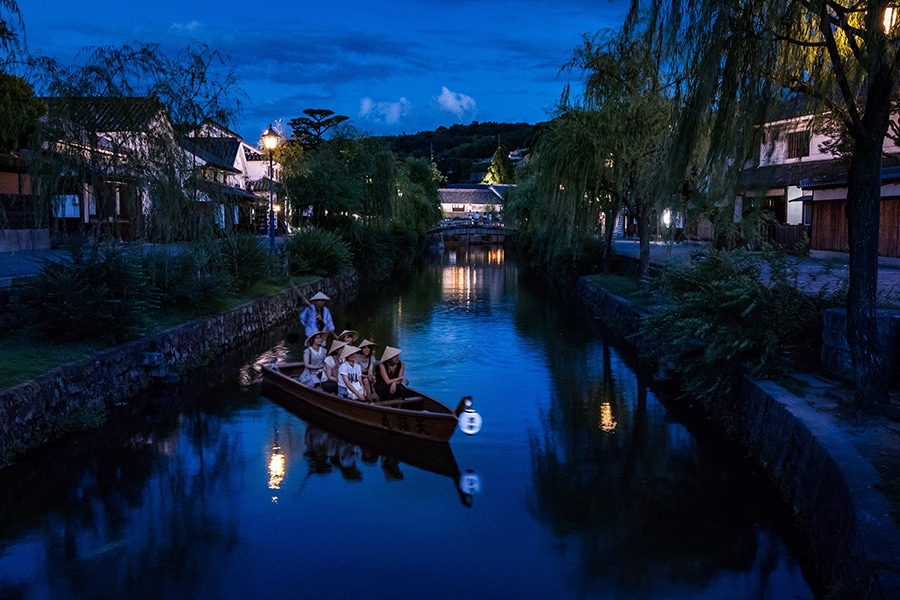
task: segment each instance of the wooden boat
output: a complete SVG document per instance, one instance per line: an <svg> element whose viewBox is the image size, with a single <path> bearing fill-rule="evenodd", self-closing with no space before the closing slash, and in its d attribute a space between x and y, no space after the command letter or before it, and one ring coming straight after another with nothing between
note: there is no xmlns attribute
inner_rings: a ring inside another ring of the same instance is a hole
<svg viewBox="0 0 900 600"><path fill-rule="evenodd" d="M272 396L290 409L293 404L302 405L317 412L370 428L391 433L397 436L439 442L447 442L457 427L459 415L471 405L471 397L464 397L455 411L436 399L415 390L409 390L415 395L403 399L387 400L368 403L343 398L300 383L298 379L304 368L302 363L278 363L263 367L263 393Z"/></svg>

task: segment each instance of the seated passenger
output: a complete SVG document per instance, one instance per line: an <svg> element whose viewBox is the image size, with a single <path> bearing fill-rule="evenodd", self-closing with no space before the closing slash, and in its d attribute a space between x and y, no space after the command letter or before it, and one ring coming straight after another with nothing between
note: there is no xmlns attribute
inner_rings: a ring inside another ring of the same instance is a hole
<svg viewBox="0 0 900 600"><path fill-rule="evenodd" d="M358 345L360 352L356 359L357 364L359 364L362 374L362 379L368 399L373 399L374 391L375 370L377 365L377 361L373 355L375 344L367 339L365 339Z"/></svg>
<svg viewBox="0 0 900 600"><path fill-rule="evenodd" d="M327 354L327 350L323 345L326 335L324 331L318 331L309 336L306 341L306 348L303 355L304 370L300 377L300 382L311 387L319 387L325 378L324 372L324 362Z"/></svg>
<svg viewBox="0 0 900 600"><path fill-rule="evenodd" d="M321 386L322 390L331 393L338 393L338 368L339 354L341 350L346 344L338 340L333 340L327 356L324 360L324 378Z"/></svg>
<svg viewBox="0 0 900 600"><path fill-rule="evenodd" d="M374 385L374 389L380 400L403 398L413 395L404 385L409 383L404 374L404 364L399 360L400 349L387 346L384 351L377 372L377 376Z"/></svg>
<svg viewBox="0 0 900 600"><path fill-rule="evenodd" d="M359 365L354 362L360 348L350 345L345 345L341 350L340 357L342 361L338 369L338 382L339 396L349 399L358 400L362 402L367 401L365 390L362 381L362 374Z"/></svg>
<svg viewBox="0 0 900 600"><path fill-rule="evenodd" d="M336 335L336 338L341 341L348 345L354 344L358 337L359 333L354 330L350 330L346 329Z"/></svg>

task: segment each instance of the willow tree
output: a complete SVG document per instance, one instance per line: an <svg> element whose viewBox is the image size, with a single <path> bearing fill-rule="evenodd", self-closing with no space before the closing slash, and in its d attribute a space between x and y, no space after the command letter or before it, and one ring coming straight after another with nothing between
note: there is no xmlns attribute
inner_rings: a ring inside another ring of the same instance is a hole
<svg viewBox="0 0 900 600"><path fill-rule="evenodd" d="M590 246L589 241L597 236L600 212L612 212L606 204L612 200L607 192L610 169L603 131L604 114L571 108L553 119L547 126L523 168L517 189L505 208L507 219L518 223L519 231L532 262L548 271L566 275L579 270L578 266Z"/></svg>
<svg viewBox="0 0 900 600"><path fill-rule="evenodd" d="M574 98L569 87L565 90L559 107L560 115L542 136L530 166L532 173L525 188L533 191L529 209L538 261L550 265L568 255L578 261L581 247L597 235L601 222L605 231L604 269L608 269L613 226L617 212L623 206L636 221L640 243L640 264L643 271L649 263L649 242L657 207L656 182L657 167L668 145L671 108L671 84L659 58L660 45L649 34L649 29L633 25L619 32L603 31L594 36L586 36L563 69L583 76L583 91Z"/></svg>
<svg viewBox="0 0 900 600"><path fill-rule="evenodd" d="M626 22L652 15L651 21L674 52L683 53L688 85L685 89L686 107L677 138L682 144L673 155L672 168L676 176L682 174L699 122L711 115L715 136L707 159L738 166L746 151L748 134L765 121L766 110L788 99L802 97L815 113L843 128L849 147L846 208L850 257L846 336L853 361L856 384L855 401L859 408L888 401L887 369L878 335L876 313L882 153L900 72L900 29L890 17L897 13L887 0L790 0L783 2L760 0L726 4L717 0L649 0L635 3Z"/></svg>
<svg viewBox="0 0 900 600"><path fill-rule="evenodd" d="M23 47L24 33L24 24L18 7L18 3L14 0L0 0L0 64L4 64L10 62Z"/></svg>

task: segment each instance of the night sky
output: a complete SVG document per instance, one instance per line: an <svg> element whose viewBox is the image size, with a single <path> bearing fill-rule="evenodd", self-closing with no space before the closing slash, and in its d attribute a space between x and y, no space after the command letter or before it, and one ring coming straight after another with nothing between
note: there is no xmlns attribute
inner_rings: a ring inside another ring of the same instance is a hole
<svg viewBox="0 0 900 600"><path fill-rule="evenodd" d="M305 0L258 2L227 0L158 0L140 3L120 0L17 0L25 25L27 52L51 56L65 64L76 63L85 47L156 42L173 54L193 42L204 43L226 55L236 69L247 97L235 128L245 139L254 140L272 121L284 124L307 108L326 108L351 117L351 124L365 132L390 135L423 131L472 121L535 122L546 120L570 76L558 72L585 35L621 25L628 3L623 0L526 0L458 1L416 0L326 2Z"/></svg>

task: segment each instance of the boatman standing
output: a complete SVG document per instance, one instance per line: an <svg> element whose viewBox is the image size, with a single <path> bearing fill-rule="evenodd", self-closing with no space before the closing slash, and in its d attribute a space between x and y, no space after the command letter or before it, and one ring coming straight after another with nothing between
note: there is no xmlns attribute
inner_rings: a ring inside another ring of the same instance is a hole
<svg viewBox="0 0 900 600"><path fill-rule="evenodd" d="M300 322L304 327L307 338L316 332L322 332L326 334L333 334L335 328L334 327L332 316L329 309L325 304L330 298L320 291L308 300L301 295L307 306L300 314Z"/></svg>

